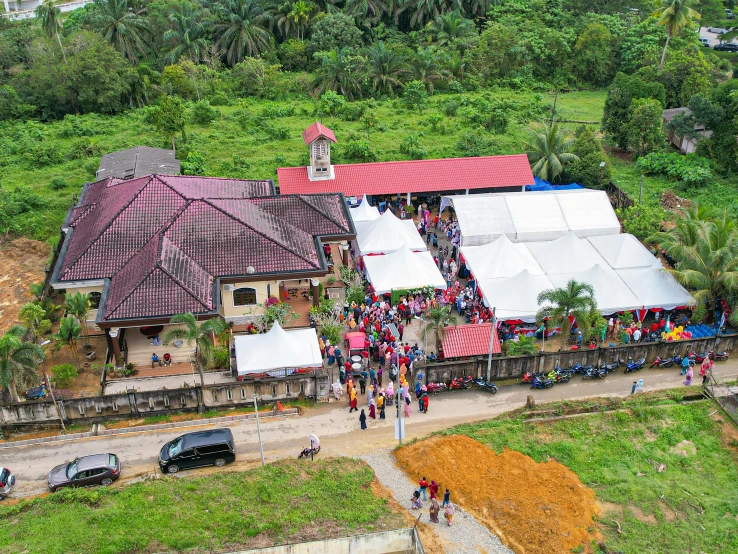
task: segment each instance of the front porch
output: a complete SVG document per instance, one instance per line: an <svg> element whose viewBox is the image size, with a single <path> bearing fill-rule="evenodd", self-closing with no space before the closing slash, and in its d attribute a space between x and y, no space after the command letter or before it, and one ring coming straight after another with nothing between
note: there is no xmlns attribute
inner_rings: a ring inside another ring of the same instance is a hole
<svg viewBox="0 0 738 554"><path fill-rule="evenodd" d="M177 325L148 327L148 334L142 333L139 327L126 328L123 343L122 353L127 363L134 363L138 371L137 378L197 373L194 358L195 347L184 342L174 341L168 345L160 344L154 346L154 336L158 335L160 341L167 330L185 326ZM160 366L156 364L152 368L152 355L156 354L162 362L166 353L170 354L172 361L171 365Z"/></svg>

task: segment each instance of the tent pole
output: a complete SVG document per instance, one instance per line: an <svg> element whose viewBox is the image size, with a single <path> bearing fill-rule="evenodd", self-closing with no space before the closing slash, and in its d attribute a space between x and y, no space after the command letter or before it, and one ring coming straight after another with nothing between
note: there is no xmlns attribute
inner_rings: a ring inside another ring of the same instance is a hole
<svg viewBox="0 0 738 554"><path fill-rule="evenodd" d="M253 395L254 406L256 419L257 429L261 459L261 465L263 466L265 465L263 447L260 431L259 415L258 411L257 396L258 395L254 394Z"/></svg>
<svg viewBox="0 0 738 554"><path fill-rule="evenodd" d="M494 336L496 332L496 307L493 307L492 314L492 327L490 337L490 341L488 359L487 364L486 381L489 382L490 380L491 372L491 368L493 349L493 344Z"/></svg>

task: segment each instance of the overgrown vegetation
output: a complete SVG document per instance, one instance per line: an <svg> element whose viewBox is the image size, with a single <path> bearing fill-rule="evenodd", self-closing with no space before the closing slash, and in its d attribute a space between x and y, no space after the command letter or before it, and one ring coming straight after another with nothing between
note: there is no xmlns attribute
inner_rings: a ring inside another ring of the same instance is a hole
<svg viewBox="0 0 738 554"><path fill-rule="evenodd" d="M499 452L506 448L517 450L540 462L552 458L572 469L586 485L592 488L600 501L618 505L615 509L607 506L599 524L609 551L654 553L684 551L724 552L738 550L738 538L732 530L738 510L732 490L738 475L735 456L722 445L720 425L708 415L714 411L714 403L698 402L685 405L674 404L680 399L661 398L659 408L644 396L635 396L622 403L629 411L603 414L538 424L525 423L514 416L453 428L445 433L468 435ZM613 521L620 523L621 534ZM559 405L564 414L568 407Z"/></svg>
<svg viewBox="0 0 738 554"><path fill-rule="evenodd" d="M373 495L369 486L373 476L371 469L362 462L341 458L304 463L285 460L245 472L220 472L203 477L182 479L165 478L119 487L74 490L66 489L48 497L22 501L12 506L0 506L0 551L57 554L71 552L105 554L139 551L176 552L195 550L237 550L243 547L286 542L400 527L403 523L386 507L386 500Z"/></svg>

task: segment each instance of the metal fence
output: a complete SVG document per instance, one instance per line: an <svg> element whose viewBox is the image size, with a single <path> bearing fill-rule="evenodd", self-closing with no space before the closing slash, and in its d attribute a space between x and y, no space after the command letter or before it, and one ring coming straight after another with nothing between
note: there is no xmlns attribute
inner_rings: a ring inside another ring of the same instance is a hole
<svg viewBox="0 0 738 554"><path fill-rule="evenodd" d="M712 373L711 378L706 386L706 393L717 402L737 425L738 423L738 385L723 382L718 376Z"/></svg>

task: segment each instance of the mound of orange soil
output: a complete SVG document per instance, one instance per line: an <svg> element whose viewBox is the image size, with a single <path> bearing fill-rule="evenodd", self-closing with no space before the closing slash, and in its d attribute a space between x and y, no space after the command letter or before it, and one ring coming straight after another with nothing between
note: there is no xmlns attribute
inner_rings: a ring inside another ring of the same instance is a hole
<svg viewBox="0 0 738 554"><path fill-rule="evenodd" d="M395 454L400 466L416 481L424 476L440 483L440 493L448 487L451 492L451 500L483 522L509 547L519 554L568 552L580 545L587 547L590 541L598 537L593 519L600 511L594 492L583 484L575 473L560 463L553 461L539 463L517 451L506 450L499 455L475 440L462 435L442 437L434 437L397 450Z"/></svg>
<svg viewBox="0 0 738 554"><path fill-rule="evenodd" d="M18 314L22 305L34 299L30 292L29 285L43 280L45 276L44 270L49 254L49 246L41 242L22 238L0 244L0 289L0 333L7 331L13 324L18 323Z"/></svg>

